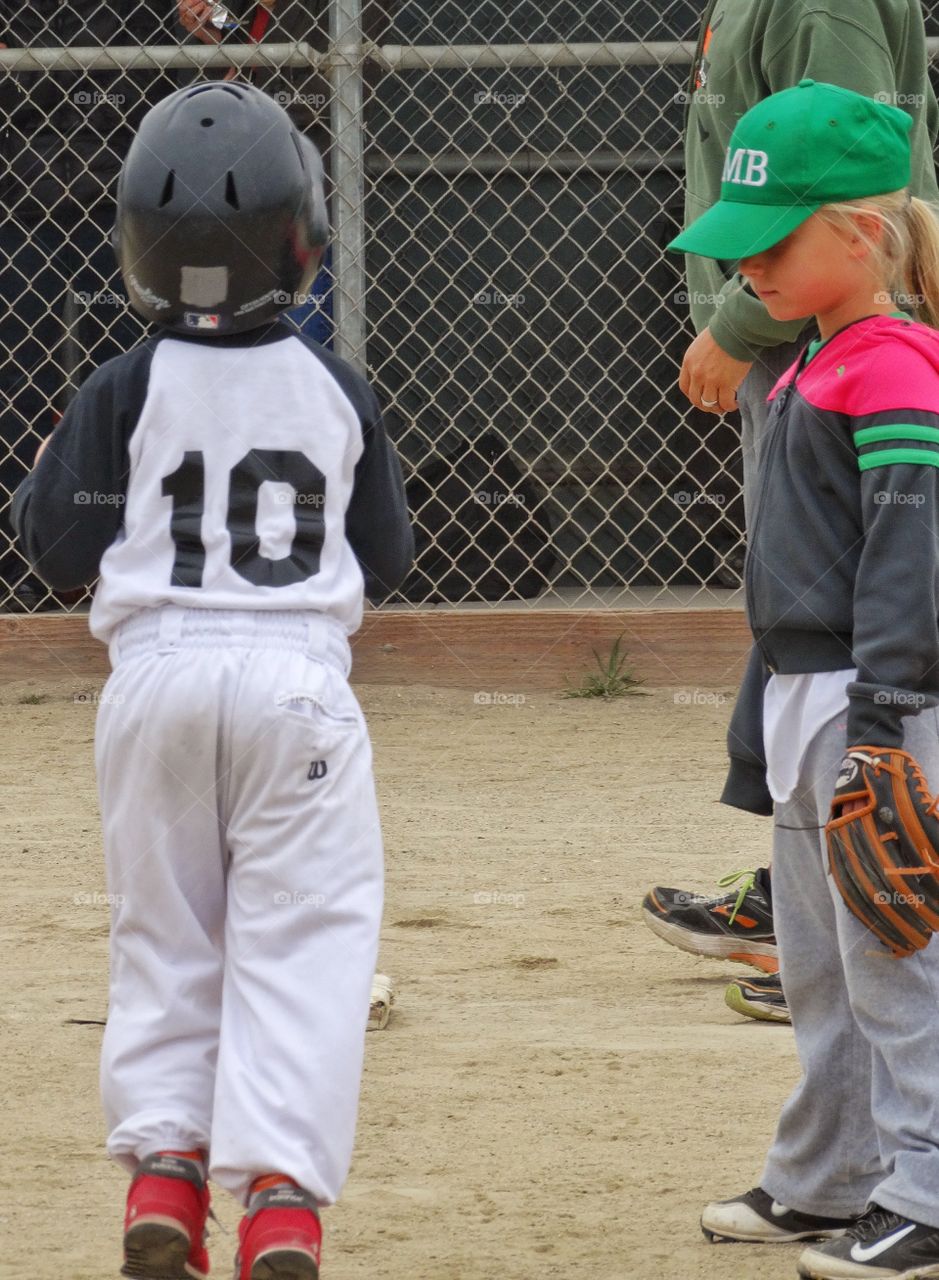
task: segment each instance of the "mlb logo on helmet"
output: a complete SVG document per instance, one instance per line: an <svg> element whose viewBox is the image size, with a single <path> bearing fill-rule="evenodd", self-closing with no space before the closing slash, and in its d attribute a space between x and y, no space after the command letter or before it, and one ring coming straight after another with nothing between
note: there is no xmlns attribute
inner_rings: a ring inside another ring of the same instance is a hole
<svg viewBox="0 0 939 1280"><path fill-rule="evenodd" d="M217 314L209 314L186 312L183 316L186 327L201 330L217 330L220 322L220 316Z"/></svg>

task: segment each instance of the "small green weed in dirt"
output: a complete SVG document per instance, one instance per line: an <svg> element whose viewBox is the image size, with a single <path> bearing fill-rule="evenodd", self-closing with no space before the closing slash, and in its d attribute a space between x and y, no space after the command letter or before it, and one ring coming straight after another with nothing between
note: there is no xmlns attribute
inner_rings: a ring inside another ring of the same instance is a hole
<svg viewBox="0 0 939 1280"><path fill-rule="evenodd" d="M41 693L31 693L21 696L18 700L19 704L24 705L38 705L46 702L46 695Z"/></svg>
<svg viewBox="0 0 939 1280"><path fill-rule="evenodd" d="M608 658L604 660L597 651L593 650L598 669L598 673L588 672L583 676L579 685L575 686L565 677L567 687L563 692L563 696L573 698L585 698L589 697L610 699L639 693L642 681L631 674L627 668L627 654L621 651L622 633L613 644Z"/></svg>

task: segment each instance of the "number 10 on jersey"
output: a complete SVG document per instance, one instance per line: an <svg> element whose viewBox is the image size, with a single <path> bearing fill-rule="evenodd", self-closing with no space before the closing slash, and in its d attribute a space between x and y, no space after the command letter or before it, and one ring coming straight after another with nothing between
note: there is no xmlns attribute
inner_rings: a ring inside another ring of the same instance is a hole
<svg viewBox="0 0 939 1280"><path fill-rule="evenodd" d="M226 523L231 542L231 567L245 580L257 586L283 587L305 581L318 572L325 533L325 476L302 452L293 450L251 449L230 469ZM180 467L162 479L162 496L173 498L170 531L175 550L171 581L174 586L201 588L207 552L200 532L205 508L205 465L202 451L185 452ZM287 483L293 487L296 529L287 555L274 559L262 554L257 529L259 495L264 481Z"/></svg>

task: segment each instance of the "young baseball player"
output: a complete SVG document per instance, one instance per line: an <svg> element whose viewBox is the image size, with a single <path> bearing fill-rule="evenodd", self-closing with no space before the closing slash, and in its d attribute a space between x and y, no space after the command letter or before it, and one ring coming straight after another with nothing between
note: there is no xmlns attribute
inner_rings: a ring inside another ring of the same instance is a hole
<svg viewBox="0 0 939 1280"><path fill-rule="evenodd" d="M400 468L371 389L351 367L277 320L316 273L327 231L320 156L273 100L248 84L191 86L165 99L145 117L123 165L114 242L132 306L158 328L142 345L102 366L84 385L16 496L15 519L28 557L50 586L75 586L99 577L89 624L109 647L113 670L99 704L96 757L112 918L110 1004L100 1072L110 1154L133 1174L127 1201L123 1273L148 1280L200 1280L209 1270L204 1240L209 1176L247 1206L239 1231L238 1280L315 1280L320 1250L318 1207L336 1200L350 1164L382 896L382 848L366 724L349 684L349 636L361 624L364 594L379 599L399 585L412 563L413 545Z"/></svg>
<svg viewBox="0 0 939 1280"><path fill-rule="evenodd" d="M877 752L903 747L920 761L934 788L939 778L939 270L939 224L931 207L909 195L911 118L894 106L808 79L758 104L741 118L730 142L719 201L670 247L739 263L749 287L779 322L815 315L820 333L773 389L746 570L748 611L755 647L730 729L731 769L723 800L751 812L774 813L773 904L783 979L804 1074L782 1113L757 1189L705 1208L701 1226L710 1239L759 1242L823 1240L800 1255L799 1275L826 1280L939 1276L939 943L897 960L847 908L827 870L826 823L856 807L833 805L846 748Z"/></svg>

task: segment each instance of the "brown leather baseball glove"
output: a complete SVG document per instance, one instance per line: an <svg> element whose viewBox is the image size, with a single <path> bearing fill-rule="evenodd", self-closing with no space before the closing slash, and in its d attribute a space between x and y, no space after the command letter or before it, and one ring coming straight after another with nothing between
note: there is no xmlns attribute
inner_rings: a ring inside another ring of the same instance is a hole
<svg viewBox="0 0 939 1280"><path fill-rule="evenodd" d="M939 798L931 797L923 772L914 757L902 750L862 746L852 748L843 759L826 833L830 871L848 908L897 957L908 956L925 947L939 927Z"/></svg>

